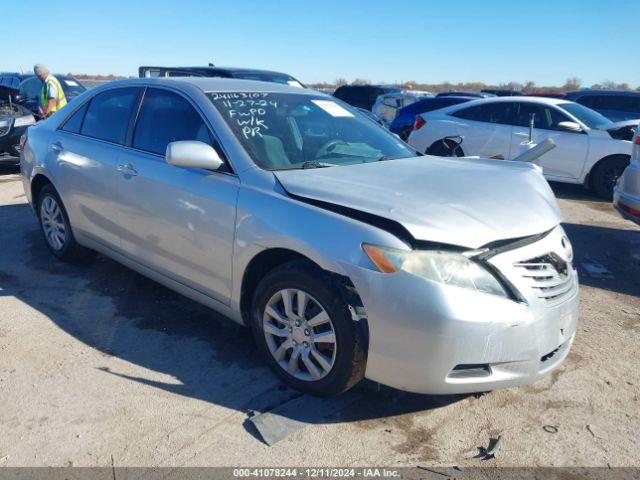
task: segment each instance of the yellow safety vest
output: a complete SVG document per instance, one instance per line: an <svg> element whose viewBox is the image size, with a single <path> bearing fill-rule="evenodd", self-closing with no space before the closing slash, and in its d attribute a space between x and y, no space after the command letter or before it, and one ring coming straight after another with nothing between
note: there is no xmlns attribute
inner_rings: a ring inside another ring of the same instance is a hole
<svg viewBox="0 0 640 480"><path fill-rule="evenodd" d="M56 88L57 95L56 98L56 104L52 110L52 112L56 112L67 104L67 101L64 92L60 83L53 75L49 75L45 81L42 88L41 93L41 103L43 110L46 110L47 104L49 99L47 94L49 89L49 84L53 84Z"/></svg>

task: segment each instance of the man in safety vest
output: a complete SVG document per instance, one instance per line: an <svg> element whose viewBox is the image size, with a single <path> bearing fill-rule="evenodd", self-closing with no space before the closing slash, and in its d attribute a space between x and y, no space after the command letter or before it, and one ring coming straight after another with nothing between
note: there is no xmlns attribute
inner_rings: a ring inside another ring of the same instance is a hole
<svg viewBox="0 0 640 480"><path fill-rule="evenodd" d="M67 101L64 92L60 83L50 72L50 70L45 66L40 64L34 65L34 73L43 83L40 99L40 106L42 110L42 115L46 118L48 117L66 105Z"/></svg>

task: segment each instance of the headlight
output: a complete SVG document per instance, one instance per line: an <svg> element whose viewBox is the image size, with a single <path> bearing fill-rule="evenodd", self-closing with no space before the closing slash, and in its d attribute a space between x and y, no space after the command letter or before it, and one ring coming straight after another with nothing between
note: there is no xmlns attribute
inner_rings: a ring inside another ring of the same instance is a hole
<svg viewBox="0 0 640 480"><path fill-rule="evenodd" d="M363 244L362 248L381 273L393 273L400 270L441 283L506 297L510 297L501 284L490 272L477 262L460 253L431 250L413 250L409 251L385 247L381 247L368 244Z"/></svg>
<svg viewBox="0 0 640 480"><path fill-rule="evenodd" d="M27 126L35 124L35 118L30 114L26 115L16 118L14 122L14 126L15 128L23 126Z"/></svg>
<svg viewBox="0 0 640 480"><path fill-rule="evenodd" d="M12 119L10 118L6 118L8 119L4 119L0 120L0 128L10 127L11 125Z"/></svg>

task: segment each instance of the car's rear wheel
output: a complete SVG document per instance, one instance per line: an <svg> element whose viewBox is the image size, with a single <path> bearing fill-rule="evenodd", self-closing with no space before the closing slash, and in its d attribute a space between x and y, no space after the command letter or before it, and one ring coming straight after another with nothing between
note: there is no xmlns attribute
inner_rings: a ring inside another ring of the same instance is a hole
<svg viewBox="0 0 640 480"><path fill-rule="evenodd" d="M255 339L269 366L288 385L305 393L321 396L333 395L346 390L357 383L364 375L365 356L356 333L355 326L348 309L335 285L321 270L305 262L295 261L278 267L265 276L259 284L254 295L251 322Z"/></svg>
<svg viewBox="0 0 640 480"><path fill-rule="evenodd" d="M39 221L44 238L49 249L54 255L63 260L68 261L74 261L85 257L90 251L77 243L73 234L67 213L62 201L54 187L50 184L43 187L38 196L38 206L37 208Z"/></svg>
<svg viewBox="0 0 640 480"><path fill-rule="evenodd" d="M463 157L464 153L459 143L450 138L443 138L433 143L425 152L425 154L430 155L446 157Z"/></svg>
<svg viewBox="0 0 640 480"><path fill-rule="evenodd" d="M599 197L609 200L613 198L613 190L619 177L621 176L624 170L628 165L631 157L623 155L615 155L600 161L596 166L591 174L590 179L591 187Z"/></svg>

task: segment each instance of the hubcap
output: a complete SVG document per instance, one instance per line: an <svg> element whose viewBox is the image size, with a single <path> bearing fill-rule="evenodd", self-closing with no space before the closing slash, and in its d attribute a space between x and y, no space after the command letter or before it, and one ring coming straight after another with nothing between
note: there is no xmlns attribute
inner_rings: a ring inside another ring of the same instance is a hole
<svg viewBox="0 0 640 480"><path fill-rule="evenodd" d="M61 210L55 199L51 196L47 196L42 203L40 211L41 221L43 230L48 243L55 250L61 250L64 246L66 239L66 230L64 221Z"/></svg>
<svg viewBox="0 0 640 480"><path fill-rule="evenodd" d="M295 378L306 381L316 381L326 376L331 370L335 362L337 347L334 327L328 314L319 302L310 295L300 289L283 289L273 295L266 305L262 320L263 330L269 351L280 367Z"/></svg>

